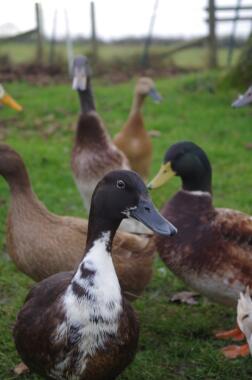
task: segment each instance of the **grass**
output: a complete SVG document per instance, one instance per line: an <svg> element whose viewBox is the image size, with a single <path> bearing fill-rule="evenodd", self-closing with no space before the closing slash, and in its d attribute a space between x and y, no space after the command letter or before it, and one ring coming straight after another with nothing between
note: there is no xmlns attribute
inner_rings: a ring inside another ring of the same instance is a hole
<svg viewBox="0 0 252 380"><path fill-rule="evenodd" d="M252 214L251 171L252 151L244 149L244 144L252 141L250 108L234 110L229 107L236 94L234 90L218 90L215 86L218 73L207 73L199 76L192 75L157 81L157 86L164 99L163 104L155 105L148 99L145 106L145 120L148 129L158 129L162 137L153 139L154 151L152 174L157 170L165 151L171 144L183 139L192 140L204 148L208 154L213 166L213 187L216 206L229 207ZM222 306L211 304L202 298L197 306L187 306L168 303L169 296L175 292L186 289L185 285L178 279L157 259L155 263L154 276L145 293L134 305L139 315L141 326L141 334L138 353L133 363L121 376L121 380L173 380L248 379L252 376L251 357L228 361L220 354L219 349L226 343L213 340L213 330L232 327L235 320L235 312ZM80 198L72 179L69 162L73 136L73 128L78 110L76 95L67 85L56 85L44 87L33 86L23 82L8 84L7 89L24 105L24 113L14 114L11 110L1 109L0 133L4 141L20 152L25 161L36 193L51 211L64 215L85 216ZM11 370L19 361L12 339L12 328L17 313L31 285L32 281L17 270L6 254L4 231L9 199L9 189L4 180L0 178L0 366L0 379L10 380L15 378ZM114 135L126 119L132 95L133 82L112 86L98 82L94 83L97 107L108 127L110 133ZM155 204L159 207L180 187L179 179L174 179L169 186L152 193ZM21 377L25 380L36 380L41 379L34 374Z"/></svg>
<svg viewBox="0 0 252 380"><path fill-rule="evenodd" d="M207 62L208 51L207 48L199 48L191 48L177 53L164 59L164 63L169 64L171 59L176 64L185 68L191 67L192 68L204 68ZM108 61L120 59L120 60L129 58L136 55L142 56L143 50L143 44L115 44L104 44L100 45L98 50L100 58ZM33 60L36 54L36 47L35 43L16 42L0 43L0 55L8 55L14 63L18 63L29 62ZM164 53L170 50L171 45L154 43L150 49L150 54L154 54ZM86 43L84 44L76 43L74 46L74 54L87 54L91 51L90 44ZM221 47L218 51L218 58L220 66L226 66L227 62L227 49ZM56 53L58 56L57 60L62 56L66 61L66 48L64 43L57 43L56 48ZM50 48L49 43L45 43L44 46L45 59L48 60ZM240 52L238 48L234 50L233 64L236 62Z"/></svg>

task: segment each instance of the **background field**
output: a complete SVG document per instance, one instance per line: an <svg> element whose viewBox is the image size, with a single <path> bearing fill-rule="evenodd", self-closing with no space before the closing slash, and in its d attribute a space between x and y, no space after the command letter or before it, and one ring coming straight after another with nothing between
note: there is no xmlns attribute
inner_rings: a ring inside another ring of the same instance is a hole
<svg viewBox="0 0 252 380"><path fill-rule="evenodd" d="M108 44L99 44L99 59L112 63L118 60L129 60L133 57L137 59L139 63L143 52L143 44L137 43L113 43ZM161 63L166 64L173 63L184 68L195 68L197 69L206 67L208 54L207 48L197 47L178 52L171 56L163 58ZM4 43L0 43L0 56L8 56L11 61L16 64L31 62L34 58L36 53L36 45L32 42L29 43L25 42L6 42ZM153 56L154 58L158 55L167 53L172 48L179 46L180 43L168 44L170 43L154 43L150 48L150 57ZM59 62L66 61L66 50L65 43L60 43L58 42L55 49L55 63ZM74 54L89 54L92 48L88 42L78 43L74 43ZM218 48L218 58L220 66L226 66L227 62L227 48ZM50 52L50 46L48 42L44 44L44 57L45 63L48 63ZM240 48L235 48L232 63L235 63L240 52Z"/></svg>
<svg viewBox="0 0 252 380"><path fill-rule="evenodd" d="M235 110L230 108L231 101L237 94L235 90L220 89L217 85L221 75L214 73L201 74L157 80L157 88L165 99L161 105L153 104L148 98L144 109L146 125L149 130L155 129L161 131L161 137L153 139L154 151L152 174L157 170L165 151L172 143L186 139L194 141L206 150L213 165L213 187L216 206L230 207L252 214L251 169L252 151L245 149L244 145L252 141L251 121L252 113L250 108ZM223 380L238 379L249 379L252 375L251 357L234 360L228 362L217 350L226 344L213 339L213 330L231 327L235 321L235 312L231 309L209 303L201 297L199 305L191 307L169 303L170 294L187 288L157 259L154 276L145 293L134 305L139 315L141 326L141 335L138 352L135 361L121 376L121 380L219 379ZM10 110L2 109L0 117L0 138L18 151L25 160L33 185L34 190L50 211L63 215L86 216L78 193L72 179L69 162L75 124L78 111L78 101L76 95L67 84L42 87L21 82L7 85L7 89L24 105L24 112L16 115ZM6 254L4 233L6 216L10 199L8 186L1 177L0 185L0 379L10 380L15 378L11 370L19 361L12 339L12 328L17 313L32 283L26 276L18 272ZM131 101L134 81L114 86L94 81L94 87L98 111L105 121L111 135L115 134L126 119ZM158 208L180 187L179 179L174 179L168 186L151 194ZM34 375L22 376L22 379L36 380L40 378Z"/></svg>

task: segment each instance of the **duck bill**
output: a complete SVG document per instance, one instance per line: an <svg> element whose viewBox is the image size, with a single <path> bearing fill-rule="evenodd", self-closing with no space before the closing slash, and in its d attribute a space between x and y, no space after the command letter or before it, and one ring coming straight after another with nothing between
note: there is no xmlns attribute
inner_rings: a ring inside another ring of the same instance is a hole
<svg viewBox="0 0 252 380"><path fill-rule="evenodd" d="M246 95L241 95L232 103L232 107L235 108L239 108L247 105L251 102L251 98L250 100Z"/></svg>
<svg viewBox="0 0 252 380"><path fill-rule="evenodd" d="M172 170L170 161L166 163L161 165L161 167L158 173L148 185L148 189L155 189L160 187L167 182L174 176L177 174Z"/></svg>
<svg viewBox="0 0 252 380"><path fill-rule="evenodd" d="M141 198L138 205L135 209L130 210L130 216L135 219L141 222L150 229L154 232L160 235L169 236L175 235L177 233L177 229L157 211L150 199L146 198Z"/></svg>
<svg viewBox="0 0 252 380"><path fill-rule="evenodd" d="M2 104L11 108L19 112L22 111L23 107L14 100L9 94L5 94L1 100L1 102Z"/></svg>
<svg viewBox="0 0 252 380"><path fill-rule="evenodd" d="M152 88L149 92L148 94L155 102L160 103L162 100L162 98L155 88Z"/></svg>
<svg viewBox="0 0 252 380"><path fill-rule="evenodd" d="M74 71L74 73L72 85L73 90L78 90L82 91L86 90L87 86L87 75L85 74L83 69L75 68Z"/></svg>

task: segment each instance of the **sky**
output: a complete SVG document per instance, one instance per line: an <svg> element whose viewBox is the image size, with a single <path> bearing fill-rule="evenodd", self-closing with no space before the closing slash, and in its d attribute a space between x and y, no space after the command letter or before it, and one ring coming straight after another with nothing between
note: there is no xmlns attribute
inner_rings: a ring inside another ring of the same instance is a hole
<svg viewBox="0 0 252 380"><path fill-rule="evenodd" d="M109 40L127 36L143 36L147 33L154 5L156 0L95 0L96 13L97 35L102 38ZM159 0L156 16L153 34L157 36L170 37L184 37L188 38L205 35L207 32L207 25L205 21L206 13L203 8L207 6L208 0ZM57 10L57 22L56 35L63 38L66 32L65 9L67 10L70 33L73 36L79 35L87 38L90 34L90 0L42 0L43 19L44 29L47 36L52 35L53 20L56 8ZM31 29L35 26L34 7L35 0L9 0L2 3L2 7L0 13L0 33L2 24L10 23L14 24L19 32ZM246 36L250 31L252 22L245 22L238 25L237 34ZM232 25L229 23L222 24L217 27L218 36L225 35L230 33ZM217 5L235 5L238 0L216 0ZM251 5L251 0L243 0L242 5ZM252 16L252 11L247 11L246 15L251 14Z"/></svg>

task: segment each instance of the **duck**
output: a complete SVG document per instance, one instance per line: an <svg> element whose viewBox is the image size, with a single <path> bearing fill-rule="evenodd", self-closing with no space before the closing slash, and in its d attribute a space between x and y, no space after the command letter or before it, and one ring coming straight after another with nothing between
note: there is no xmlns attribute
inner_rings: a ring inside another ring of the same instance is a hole
<svg viewBox="0 0 252 380"><path fill-rule="evenodd" d="M83 255L83 248L86 244L88 221L77 217L61 216L51 213L34 193L25 164L21 157L16 151L6 144L0 144L0 174L7 182L10 188L11 198L7 221L6 236L7 251L17 268L35 281L40 281L58 272L74 270ZM130 300L134 300L141 294L151 279L155 254L155 244L152 236L138 236L121 231L117 231L114 241L112 255L119 280L124 293Z"/></svg>
<svg viewBox="0 0 252 380"><path fill-rule="evenodd" d="M135 171L140 174L143 179L147 181L150 171L152 156L152 142L150 136L145 128L143 116L141 112L146 97L149 96L156 102L160 102L162 99L158 92L152 79L148 77L141 77L136 83L133 101L129 116L121 131L114 137L114 142L118 149L124 152L129 161L131 168Z"/></svg>
<svg viewBox="0 0 252 380"><path fill-rule="evenodd" d="M239 95L237 99L232 103L232 107L234 108L238 108L246 106L252 103L252 87L251 85L243 95Z"/></svg>
<svg viewBox="0 0 252 380"><path fill-rule="evenodd" d="M123 152L117 148L108 134L105 126L102 120L96 111L96 109L91 82L91 69L87 57L83 56L76 56L73 62L73 75L72 88L77 91L80 103L81 112L79 116L76 131L74 144L71 156L71 166L74 179L84 203L85 208L89 213L92 194L97 183L104 175L113 170L129 170L130 166L128 160ZM125 220L119 228L127 232L141 234L151 234L151 231L135 221L131 220Z"/></svg>
<svg viewBox="0 0 252 380"><path fill-rule="evenodd" d="M110 171L124 169L130 169L129 163L126 157L115 145L108 134L105 126L102 120L96 111L96 108L91 83L91 69L87 57L83 56L76 56L73 62L73 77L72 88L78 92L81 111L77 125L75 139L71 157L71 165L74 178L78 189L83 199L86 210L89 211L90 207L92 194L96 185L102 177Z"/></svg>
<svg viewBox="0 0 252 380"><path fill-rule="evenodd" d="M19 112L22 111L23 107L14 100L5 90L2 84L0 82L0 105L7 106L8 106L13 109Z"/></svg>
<svg viewBox="0 0 252 380"><path fill-rule="evenodd" d="M149 184L149 189L155 189L161 186L175 176L180 176L182 184L181 189L167 202L162 210L162 215L175 224L180 232L171 241L167 239L157 236L155 240L159 254L168 267L178 276L192 288L209 299L218 303L235 307L240 293L245 290L246 286L252 286L252 217L239 211L225 208L215 208L213 204L212 187L212 168L208 157L203 149L191 141L182 141L172 145L166 152L159 172Z"/></svg>
<svg viewBox="0 0 252 380"><path fill-rule="evenodd" d="M246 356L250 353L252 356L252 302L250 294L250 289L248 285L245 292L241 292L238 300L237 307L237 324L242 335L237 340L241 340L246 337L247 343L240 345L230 345L222 349L222 350L227 359L234 359L240 356Z"/></svg>
<svg viewBox="0 0 252 380"><path fill-rule="evenodd" d="M75 272L61 272L49 277L36 285L29 293L23 306L17 316L13 334L16 348L25 365L32 371L46 378L66 380L74 379L79 380L115 380L133 360L136 353L139 333L139 326L137 317L131 305L123 296L113 263L111 255L111 249L115 233L123 219L130 216L145 224L159 234L172 237L176 232L176 228L160 215L150 200L146 187L140 177L135 172L124 170L109 172L97 185L92 196L88 226L87 241L84 254Z"/></svg>

